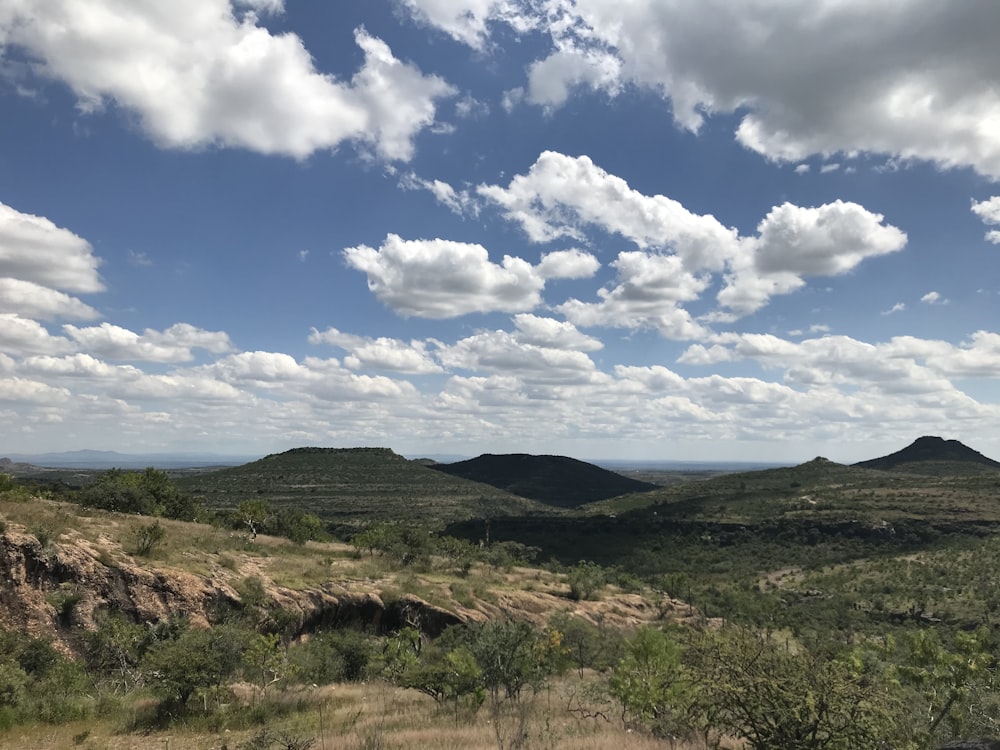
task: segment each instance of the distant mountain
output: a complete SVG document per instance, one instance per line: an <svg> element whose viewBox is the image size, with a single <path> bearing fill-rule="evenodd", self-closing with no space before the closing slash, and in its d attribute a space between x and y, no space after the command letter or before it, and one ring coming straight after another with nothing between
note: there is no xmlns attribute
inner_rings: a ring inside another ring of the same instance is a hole
<svg viewBox="0 0 1000 750"><path fill-rule="evenodd" d="M935 436L922 436L905 448L886 456L854 464L856 467L889 471L936 475L982 473L991 472L1000 470L1000 462L991 459L955 440L948 440Z"/></svg>
<svg viewBox="0 0 1000 750"><path fill-rule="evenodd" d="M456 520L535 512L552 512L543 505L489 486L448 475L401 456L387 448L339 448L303 447L272 455L244 465L191 475L177 480L178 486L199 496L210 508L232 508L250 497L266 500L273 509L292 508L309 512L330 523L354 524L375 521L414 521L437 525Z"/></svg>
<svg viewBox="0 0 1000 750"><path fill-rule="evenodd" d="M518 454L485 454L476 458L451 464L436 464L431 469L496 487L516 495L558 507L573 507L626 494L657 489L657 485L632 479L589 463L562 456Z"/></svg>
<svg viewBox="0 0 1000 750"><path fill-rule="evenodd" d="M246 456L228 456L211 454L161 453L139 454L125 454L113 451L85 450L35 454L6 454L13 462L31 464L37 467L87 469L107 469L112 468L133 469L146 468L151 466L162 469L238 465L254 458Z"/></svg>

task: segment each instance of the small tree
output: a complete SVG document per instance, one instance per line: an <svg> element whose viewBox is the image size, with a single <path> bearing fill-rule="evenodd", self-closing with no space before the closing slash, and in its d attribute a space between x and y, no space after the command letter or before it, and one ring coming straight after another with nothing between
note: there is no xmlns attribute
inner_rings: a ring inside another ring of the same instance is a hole
<svg viewBox="0 0 1000 750"><path fill-rule="evenodd" d="M166 535L166 529L159 521L155 521L151 524L145 525L140 525L134 528L133 533L133 547L135 555L144 556L148 556L162 542Z"/></svg>
<svg viewBox="0 0 1000 750"><path fill-rule="evenodd" d="M604 569L596 563L588 561L581 561L568 572L568 581L570 588L570 597L575 600L588 600L594 598L597 592L606 585L606 577Z"/></svg>
<svg viewBox="0 0 1000 750"><path fill-rule="evenodd" d="M276 634L260 634L252 637L243 654L242 661L244 673L253 684L259 701L263 701L266 697L269 688L285 679L293 670L281 645L280 636Z"/></svg>
<svg viewBox="0 0 1000 750"><path fill-rule="evenodd" d="M641 726L649 727L656 734L672 734L683 729L683 722L679 717L685 710L687 686L681 668L681 646L665 632L649 628L642 628L624 646L625 654L614 667L609 683L609 693L621 704L623 725L633 721Z"/></svg>
<svg viewBox="0 0 1000 750"><path fill-rule="evenodd" d="M272 514L269 505L265 501L257 499L243 500L238 506L234 515L235 521L241 526L246 526L250 533L250 539L255 540L258 533L262 532Z"/></svg>
<svg viewBox="0 0 1000 750"><path fill-rule="evenodd" d="M762 635L731 627L695 635L684 651L685 670L692 689L689 711L693 724L744 740L751 750L856 750L860 748L908 747L895 741L904 736L900 726L900 710L883 678L850 654L833 655L794 649Z"/></svg>

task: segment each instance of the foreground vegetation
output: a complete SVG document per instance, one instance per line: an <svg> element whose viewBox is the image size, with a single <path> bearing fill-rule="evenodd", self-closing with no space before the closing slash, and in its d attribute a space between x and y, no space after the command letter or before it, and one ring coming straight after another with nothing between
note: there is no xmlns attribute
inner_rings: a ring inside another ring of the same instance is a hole
<svg viewBox="0 0 1000 750"><path fill-rule="evenodd" d="M1000 692L996 680L1000 594L991 573L1000 563L997 474L916 476L845 467L818 459L800 467L725 476L593 504L581 512L496 516L442 526L386 522L383 514L353 516L274 501L267 491L234 495L226 507L208 507L205 493L184 492L161 472L107 472L87 488L51 501L10 480L0 480L1 529L24 529L42 546L102 543L102 563L117 566L128 556L160 569L182 569L228 583L239 596L236 604L211 613L209 629L182 616L144 625L103 611L83 632L74 625L75 589L55 587L49 599L57 641L5 631L0 637L0 726L5 747L141 747L137 731L187 747L635 747L860 748L930 748L951 737L1000 735ZM390 627L302 629L302 617L276 603L273 586L328 587L333 584L390 598L414 595L468 623L429 633L398 622ZM685 623L663 608L663 591L690 603Z"/></svg>

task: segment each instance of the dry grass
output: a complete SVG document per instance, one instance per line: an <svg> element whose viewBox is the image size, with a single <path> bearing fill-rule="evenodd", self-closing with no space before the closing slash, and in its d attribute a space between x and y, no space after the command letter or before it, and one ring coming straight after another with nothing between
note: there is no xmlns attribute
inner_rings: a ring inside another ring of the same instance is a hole
<svg viewBox="0 0 1000 750"><path fill-rule="evenodd" d="M337 685L286 695L289 700L307 699L309 708L280 721L272 729L282 729L301 738L315 738L314 750L494 750L499 747L485 706L475 717L456 717L451 710L439 707L425 696L377 682L362 684ZM254 729L201 732L178 729L145 735L118 734L110 722L68 724L55 727L22 727L0 734L0 746L8 750L62 750L76 747L93 750L236 750L255 733ZM703 745L662 740L623 729L620 723L578 718L566 712L565 685L556 685L550 693L536 696L531 706L526 750L700 750Z"/></svg>
<svg viewBox="0 0 1000 750"><path fill-rule="evenodd" d="M298 590L323 587L329 590L359 594L376 593L386 600L412 594L436 606L483 620L509 611L541 625L556 611L572 612L592 620L599 618L609 625L629 628L658 619L654 607L645 609L613 587L606 587L599 602L572 602L568 597L569 588L564 575L520 566L505 571L478 562L463 577L448 560L436 559L426 568L403 567L383 556L358 555L352 546L336 542L311 542L298 546L285 539L261 535L251 542L243 534L226 529L166 519L157 520L167 530L164 539L146 556L138 560L132 555L136 528L153 523L153 519L119 514L36 498L28 501L0 500L0 517L12 530L18 527L54 542L80 545L106 565L124 564L130 558L141 567L190 573L234 586L247 577L261 577L266 584Z"/></svg>

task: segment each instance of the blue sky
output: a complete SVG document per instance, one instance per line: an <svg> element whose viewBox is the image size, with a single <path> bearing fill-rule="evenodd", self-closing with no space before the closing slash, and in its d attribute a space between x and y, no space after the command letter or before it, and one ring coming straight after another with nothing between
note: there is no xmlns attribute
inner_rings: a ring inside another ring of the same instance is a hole
<svg viewBox="0 0 1000 750"><path fill-rule="evenodd" d="M405 454L556 453L587 459L801 461L820 454L846 463L892 452L922 434L939 434L1000 457L1000 332L1000 57L994 53L1000 6L991 1L870 3L859 0L635 0L369 0L352 3L204 0L15 0L0 9L0 454L82 449L263 454L302 445L385 445Z"/></svg>

